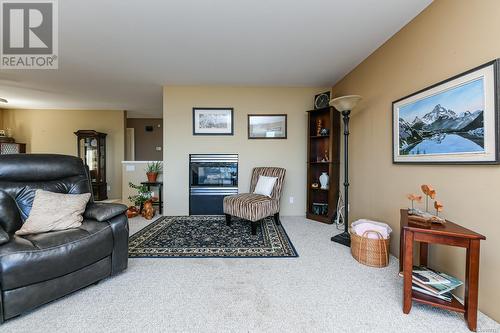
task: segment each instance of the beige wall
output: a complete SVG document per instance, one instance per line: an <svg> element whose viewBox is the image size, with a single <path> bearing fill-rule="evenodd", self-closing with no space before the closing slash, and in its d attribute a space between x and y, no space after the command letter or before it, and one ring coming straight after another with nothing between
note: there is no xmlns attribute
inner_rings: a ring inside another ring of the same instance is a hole
<svg viewBox="0 0 500 333"><path fill-rule="evenodd" d="M444 216L485 235L488 239L482 243L480 270L480 309L497 320L500 320L500 290L498 286L500 266L500 231L498 203L500 198L500 166L438 166L392 165L391 146L391 102L427 86L496 58L500 57L499 29L500 0L471 1L467 0L437 0L384 45L376 51L332 89L335 95L359 94L364 97L359 113L352 118L350 145L352 219L366 217L388 222L395 231L391 244L393 254L397 253L399 238L399 209L408 205L405 194L418 191L420 183L433 184L445 206ZM430 264L464 278L465 255L463 250L442 247L431 251Z"/></svg>
<svg viewBox="0 0 500 333"><path fill-rule="evenodd" d="M122 190L121 169L121 162L124 158L124 122L123 111L74 110L37 110L14 109L3 111L3 126L12 128L14 137L18 143L27 143L27 153L55 153L73 155L77 155L77 146L75 132L80 129L91 129L102 132L107 133L107 181L111 189L108 193L108 198L121 198Z"/></svg>
<svg viewBox="0 0 500 333"><path fill-rule="evenodd" d="M253 167L260 166L278 166L287 168L287 173L281 203L281 214L286 215L305 215L306 199L306 110L311 109L314 95L325 90L325 88L296 88L204 86L194 87L166 86L164 90L164 144L166 148L164 153L167 215L188 215L188 153L239 153L239 192L249 191L250 174ZM234 108L234 136L192 136L192 110L193 106L206 107L220 107L225 106ZM247 140L247 114L254 113L288 113L288 140ZM294 196L294 204L289 203L289 196Z"/></svg>

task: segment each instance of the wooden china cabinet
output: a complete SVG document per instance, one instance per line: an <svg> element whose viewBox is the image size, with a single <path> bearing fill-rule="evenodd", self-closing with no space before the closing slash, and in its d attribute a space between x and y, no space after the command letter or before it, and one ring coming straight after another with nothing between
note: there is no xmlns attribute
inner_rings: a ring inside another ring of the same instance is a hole
<svg viewBox="0 0 500 333"><path fill-rule="evenodd" d="M98 201L107 199L106 167L106 138L107 134L91 130L79 130L73 134L77 135L77 143L78 155L89 168L90 177L93 190L94 199Z"/></svg>
<svg viewBox="0 0 500 333"><path fill-rule="evenodd" d="M307 205L306 218L329 224L333 223L336 211L339 194L339 164L340 130L340 114L332 106L318 109L307 111L308 115L307 172ZM329 178L329 186L325 189L321 188L320 177L325 172Z"/></svg>

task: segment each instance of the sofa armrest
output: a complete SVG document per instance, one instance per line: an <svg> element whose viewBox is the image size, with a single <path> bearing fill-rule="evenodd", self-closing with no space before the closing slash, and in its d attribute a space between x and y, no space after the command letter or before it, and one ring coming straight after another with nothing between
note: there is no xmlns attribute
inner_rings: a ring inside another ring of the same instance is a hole
<svg viewBox="0 0 500 333"><path fill-rule="evenodd" d="M0 245L1 245L8 242L10 239L9 234L4 230L2 226L0 226Z"/></svg>
<svg viewBox="0 0 500 333"><path fill-rule="evenodd" d="M122 204L108 203L89 203L86 208L84 215L83 213L84 218L92 219L96 220L100 222L106 221L112 219L112 218L122 214L127 210L127 206Z"/></svg>
<svg viewBox="0 0 500 333"><path fill-rule="evenodd" d="M114 275L126 269L128 264L128 245L129 233L128 218L124 213L107 221L112 229L114 242L113 250L112 255L112 264L111 275Z"/></svg>

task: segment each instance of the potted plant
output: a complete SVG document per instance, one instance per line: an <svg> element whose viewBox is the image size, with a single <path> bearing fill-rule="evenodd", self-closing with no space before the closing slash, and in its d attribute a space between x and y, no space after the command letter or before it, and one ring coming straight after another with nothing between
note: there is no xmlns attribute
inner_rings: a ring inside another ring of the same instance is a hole
<svg viewBox="0 0 500 333"><path fill-rule="evenodd" d="M155 162L151 162L147 164L146 171L148 182L156 182L158 174L162 172L162 162L157 161Z"/></svg>
<svg viewBox="0 0 500 333"><path fill-rule="evenodd" d="M135 205L133 206L139 207L139 212L141 212L143 207L144 203L152 198L152 194L147 188L145 185L136 185L131 182L129 182L129 187L133 189L137 190L138 193L136 195L132 195L127 198Z"/></svg>

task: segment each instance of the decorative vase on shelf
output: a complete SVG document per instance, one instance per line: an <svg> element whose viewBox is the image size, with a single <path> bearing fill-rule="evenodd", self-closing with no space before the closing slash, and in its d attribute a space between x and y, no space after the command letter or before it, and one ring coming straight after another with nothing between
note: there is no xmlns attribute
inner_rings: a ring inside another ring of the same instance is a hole
<svg viewBox="0 0 500 333"><path fill-rule="evenodd" d="M322 174L319 178L320 183L321 185L321 189L328 189L329 181L329 177L327 173L326 172L322 172Z"/></svg>

